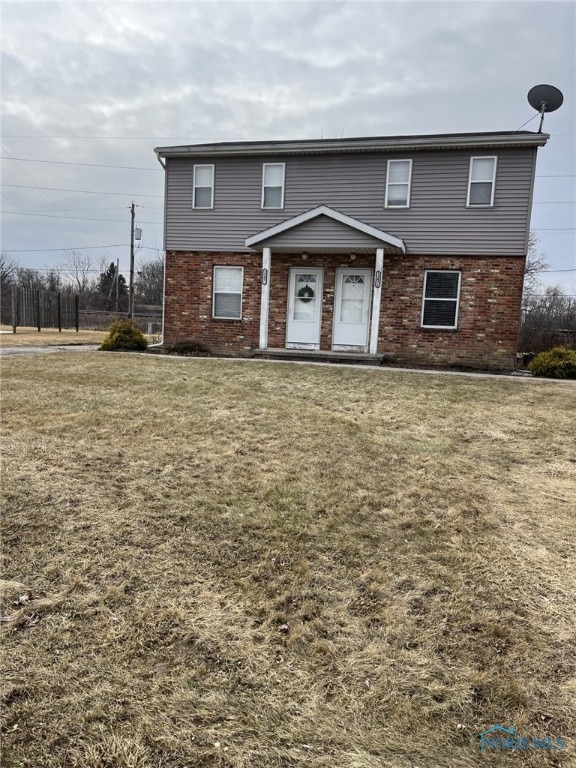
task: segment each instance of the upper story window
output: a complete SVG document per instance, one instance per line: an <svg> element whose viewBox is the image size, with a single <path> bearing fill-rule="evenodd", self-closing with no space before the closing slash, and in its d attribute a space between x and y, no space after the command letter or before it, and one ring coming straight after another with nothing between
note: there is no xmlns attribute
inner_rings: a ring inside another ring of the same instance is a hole
<svg viewBox="0 0 576 768"><path fill-rule="evenodd" d="M213 293L213 317L223 319L242 319L242 297L243 267L219 266L214 266Z"/></svg>
<svg viewBox="0 0 576 768"><path fill-rule="evenodd" d="M495 157L472 157L470 163L468 194L467 206L489 207L494 205L494 196L497 158Z"/></svg>
<svg viewBox="0 0 576 768"><path fill-rule="evenodd" d="M388 160L387 169L386 191L385 200L385 207L390 208L408 208L410 204L410 197L412 166L412 160Z"/></svg>
<svg viewBox="0 0 576 768"><path fill-rule="evenodd" d="M460 271L428 270L425 274L421 324L425 328L450 328L455 329L457 325L460 288Z"/></svg>
<svg viewBox="0 0 576 768"><path fill-rule="evenodd" d="M214 165L194 165L193 192L193 208L210 209L214 208Z"/></svg>
<svg viewBox="0 0 576 768"><path fill-rule="evenodd" d="M263 166L262 191L262 199L261 206L265 209L280 209L284 207L284 195L285 163L266 164L266 162Z"/></svg>

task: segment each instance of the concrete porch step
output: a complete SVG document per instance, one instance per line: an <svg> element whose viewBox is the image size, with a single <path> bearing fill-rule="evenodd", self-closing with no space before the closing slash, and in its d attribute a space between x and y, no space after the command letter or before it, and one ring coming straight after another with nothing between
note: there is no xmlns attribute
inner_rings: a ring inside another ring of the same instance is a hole
<svg viewBox="0 0 576 768"><path fill-rule="evenodd" d="M321 350L308 350L277 348L266 348L264 349L257 349L252 352L252 357L267 359L290 360L294 361L303 360L338 363L350 363L380 366L383 359L383 355L372 355L368 353L352 352L345 352Z"/></svg>

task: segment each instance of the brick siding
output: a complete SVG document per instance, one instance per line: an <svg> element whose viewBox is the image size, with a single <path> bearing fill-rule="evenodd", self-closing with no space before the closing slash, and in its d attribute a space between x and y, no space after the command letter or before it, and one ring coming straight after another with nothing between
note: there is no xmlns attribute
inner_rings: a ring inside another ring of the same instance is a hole
<svg viewBox="0 0 576 768"><path fill-rule="evenodd" d="M511 370L515 364L524 268L524 258L385 255L378 346L378 352L391 362L504 370ZM206 344L215 352L246 355L259 346L261 276L261 254L168 251L166 260L165 342L194 338ZM353 263L348 256L310 254L305 263L299 255L276 254L272 251L268 343L269 347L285 347L288 277L289 267L324 267L320 349L331 349L335 272L338 267L374 268L375 255L358 255ZM462 275L457 330L424 329L420 327L424 278L426 269L460 270ZM212 318L212 291L213 269L215 265L244 266L242 320L224 320Z"/></svg>

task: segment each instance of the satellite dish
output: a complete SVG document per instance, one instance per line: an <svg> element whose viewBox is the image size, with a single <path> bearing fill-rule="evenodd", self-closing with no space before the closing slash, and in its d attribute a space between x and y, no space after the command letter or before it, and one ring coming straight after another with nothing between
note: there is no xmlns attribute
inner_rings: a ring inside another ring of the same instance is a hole
<svg viewBox="0 0 576 768"><path fill-rule="evenodd" d="M541 114L540 126L538 132L542 131L543 120L545 112L552 112L558 109L562 104L564 99L561 91L557 88L551 85L545 84L540 84L531 88L527 96L530 105Z"/></svg>

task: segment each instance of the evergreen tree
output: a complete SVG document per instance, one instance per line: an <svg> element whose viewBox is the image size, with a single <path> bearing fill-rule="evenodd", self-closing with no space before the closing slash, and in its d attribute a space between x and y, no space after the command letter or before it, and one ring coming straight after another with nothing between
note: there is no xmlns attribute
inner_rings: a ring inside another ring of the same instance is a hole
<svg viewBox="0 0 576 768"><path fill-rule="evenodd" d="M112 309L116 296L116 284L117 272L115 264L112 261L105 271L100 273L97 289L98 291L106 301L110 309ZM121 272L118 276L118 296L126 296L128 292L127 284L124 276Z"/></svg>

